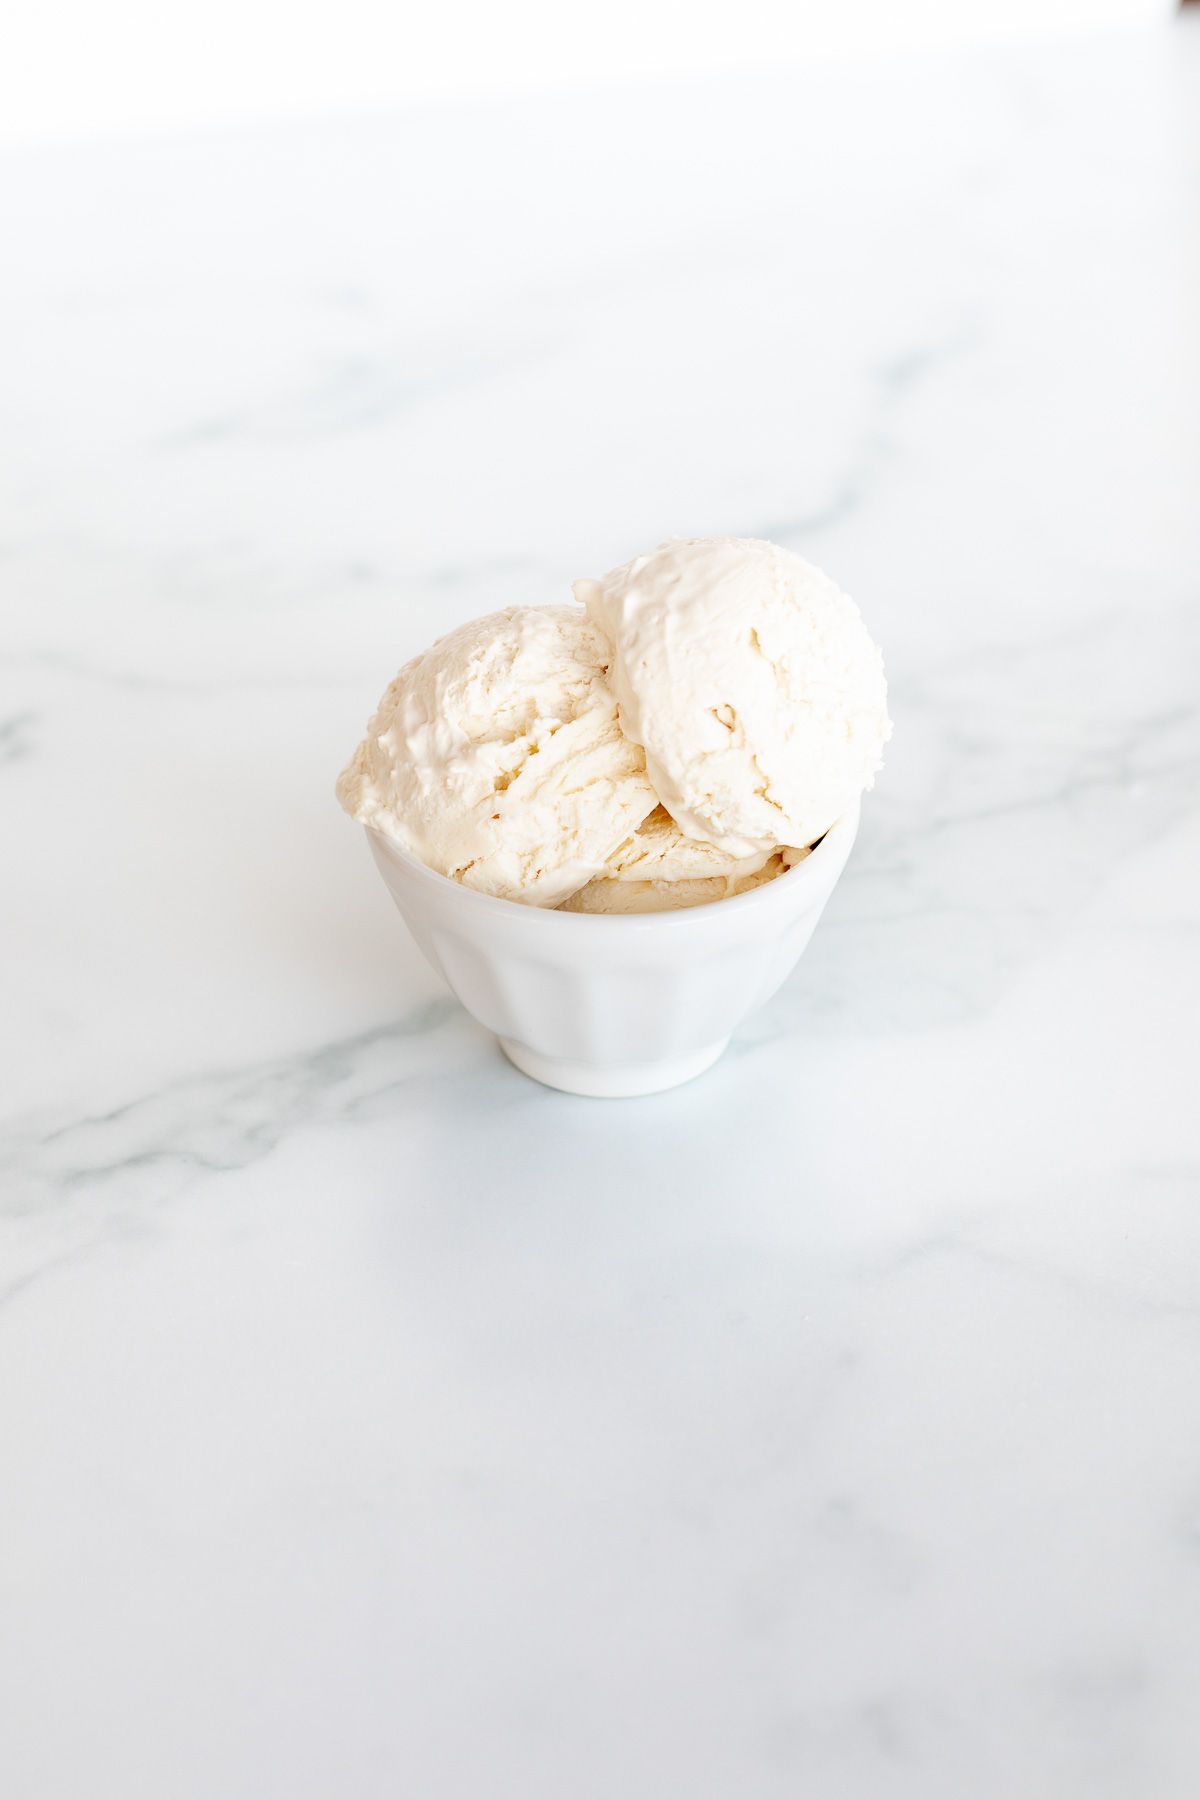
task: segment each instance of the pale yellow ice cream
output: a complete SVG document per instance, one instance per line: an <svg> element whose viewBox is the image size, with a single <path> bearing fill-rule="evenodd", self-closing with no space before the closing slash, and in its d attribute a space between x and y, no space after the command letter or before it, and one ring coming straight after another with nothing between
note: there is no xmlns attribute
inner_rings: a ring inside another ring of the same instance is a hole
<svg viewBox="0 0 1200 1800"><path fill-rule="evenodd" d="M576 607L514 607L459 627L405 666L387 690L361 744L338 781L338 798L351 816L385 834L437 872L491 895L553 908L585 885L657 805L641 749L622 733L607 669L611 651L602 630Z"/></svg>
<svg viewBox="0 0 1200 1800"><path fill-rule="evenodd" d="M562 904L559 910L595 913L630 913L673 910L708 904L749 891L771 881L809 853L808 849L755 853L735 859L708 841L686 838L661 806L615 851L603 873Z"/></svg>
<svg viewBox="0 0 1200 1800"><path fill-rule="evenodd" d="M789 551L757 539L707 538L669 541L596 581L578 581L574 593L613 644L612 678L624 733L645 748L649 777L660 800L686 836L705 839L734 858L814 842L873 782L890 731L882 660L854 604L825 575Z"/></svg>
<svg viewBox="0 0 1200 1800"><path fill-rule="evenodd" d="M560 906L559 910L597 914L628 914L676 910L711 904L755 889L786 873L787 869L781 854L777 853L766 859L759 869L750 874L728 877L717 876L664 880L599 877L592 880Z"/></svg>
<svg viewBox="0 0 1200 1800"><path fill-rule="evenodd" d="M852 601L802 558L760 539L708 538L669 541L596 581L574 584L581 607L513 607L464 624L405 665L387 690L336 790L344 809L444 876L501 898L585 913L634 913L705 905L743 893L784 875L872 783L890 732L882 661Z"/></svg>
<svg viewBox="0 0 1200 1800"><path fill-rule="evenodd" d="M610 856L604 872L605 877L624 881L641 880L674 881L713 878L733 880L756 874L768 859L769 850L755 851L743 856L732 856L707 840L686 837L664 807L658 806Z"/></svg>

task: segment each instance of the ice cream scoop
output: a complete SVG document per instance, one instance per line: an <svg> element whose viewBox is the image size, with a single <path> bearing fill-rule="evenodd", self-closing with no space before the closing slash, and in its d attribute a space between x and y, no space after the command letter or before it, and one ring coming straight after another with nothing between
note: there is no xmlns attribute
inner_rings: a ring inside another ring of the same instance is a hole
<svg viewBox="0 0 1200 1800"><path fill-rule="evenodd" d="M659 807L612 854L603 872L562 904L564 910L597 913L663 911L709 903L746 891L784 871L782 857L762 851L734 858L707 840L686 837L663 807Z"/></svg>
<svg viewBox="0 0 1200 1800"><path fill-rule="evenodd" d="M597 877L560 905L560 910L596 914L627 914L674 911L716 903L747 893L788 871L781 853L774 853L754 872L741 875L662 879Z"/></svg>
<svg viewBox="0 0 1200 1800"><path fill-rule="evenodd" d="M607 669L612 651L602 629L575 607L513 607L463 625L404 666L386 691L358 749L336 784L344 809L441 874L487 894L553 908L597 875L657 804L641 748L622 733Z"/></svg>
<svg viewBox="0 0 1200 1800"><path fill-rule="evenodd" d="M611 677L625 734L644 748L652 787L685 836L706 840L732 858L770 853L775 847L810 845L871 786L891 730L882 660L852 600L803 558L763 540L716 537L668 541L600 579L575 582L574 592L613 646Z"/></svg>

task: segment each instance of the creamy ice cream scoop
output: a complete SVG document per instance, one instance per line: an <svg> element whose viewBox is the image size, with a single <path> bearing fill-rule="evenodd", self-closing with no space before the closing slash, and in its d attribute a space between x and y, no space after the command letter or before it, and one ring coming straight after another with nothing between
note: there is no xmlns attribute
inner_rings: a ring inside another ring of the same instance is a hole
<svg viewBox="0 0 1200 1800"><path fill-rule="evenodd" d="M737 880L757 873L768 859L768 850L757 850L746 855L733 856L706 839L690 838L683 833L664 807L658 806L611 855L603 873L605 878L623 881L645 880L670 881L705 879Z"/></svg>
<svg viewBox="0 0 1200 1800"><path fill-rule="evenodd" d="M762 540L721 537L668 541L598 580L575 582L574 593L614 646L611 677L625 734L644 748L650 780L661 802L687 837L707 839L717 850L735 858L813 843L873 782L890 731L882 660L854 604L829 578L795 554Z"/></svg>
<svg viewBox="0 0 1200 1800"><path fill-rule="evenodd" d="M781 853L774 853L752 873L725 877L717 876L671 879L626 879L603 877L593 879L561 905L560 910L596 914L627 914L681 910L729 899L763 885L787 871Z"/></svg>
<svg viewBox="0 0 1200 1800"><path fill-rule="evenodd" d="M351 816L383 833L439 873L491 895L555 907L597 875L657 804L641 748L622 733L607 669L612 651L601 628L575 607L514 607L465 624L404 666L385 693L363 741L337 782L338 798Z"/></svg>
<svg viewBox="0 0 1200 1800"><path fill-rule="evenodd" d="M733 897L774 879L808 854L808 850L761 851L735 858L707 840L686 837L661 805L645 820L634 835L617 848L603 873L562 904L561 910L597 913L634 913L682 909Z"/></svg>

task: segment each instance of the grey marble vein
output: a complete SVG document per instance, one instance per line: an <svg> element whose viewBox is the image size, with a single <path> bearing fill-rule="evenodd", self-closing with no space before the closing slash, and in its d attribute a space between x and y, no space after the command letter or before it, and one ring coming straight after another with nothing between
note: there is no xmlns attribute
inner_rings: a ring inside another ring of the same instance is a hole
<svg viewBox="0 0 1200 1800"><path fill-rule="evenodd" d="M239 411L207 417L168 431L155 440L155 448L180 451L217 447L231 439L319 436L368 430L388 423L465 388L476 389L553 353L554 344L541 342L507 347L495 352L477 351L448 361L420 346L345 359L318 377L309 386Z"/></svg>
<svg viewBox="0 0 1200 1800"><path fill-rule="evenodd" d="M0 765L17 761L31 754L34 747L34 730L36 715L31 712L22 712L5 718L0 718Z"/></svg>
<svg viewBox="0 0 1200 1800"><path fill-rule="evenodd" d="M235 1169L270 1153L289 1129L364 1115L404 1082L420 1078L423 1060L431 1053L430 1036L462 1016L449 999L437 999L392 1024L290 1056L185 1078L101 1113L43 1126L11 1122L0 1137L0 1168L7 1177L3 1210L15 1214L44 1206L48 1198L111 1182L127 1192L135 1177L152 1176L157 1193L167 1184L203 1174Z"/></svg>
<svg viewBox="0 0 1200 1800"><path fill-rule="evenodd" d="M897 443L896 416L912 390L976 348L982 340L979 329L971 326L931 341L922 341L892 352L872 372L879 396L872 423L864 429L845 470L826 501L816 507L760 525L756 533L785 544L803 545L849 520L869 500L901 452Z"/></svg>

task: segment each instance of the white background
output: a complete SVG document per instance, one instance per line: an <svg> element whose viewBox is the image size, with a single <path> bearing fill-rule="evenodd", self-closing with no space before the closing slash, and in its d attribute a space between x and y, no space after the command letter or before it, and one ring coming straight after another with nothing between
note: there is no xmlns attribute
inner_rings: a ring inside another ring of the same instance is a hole
<svg viewBox="0 0 1200 1800"><path fill-rule="evenodd" d="M464 0L448 5L362 0L305 4L303 0L214 0L179 8L154 0L67 0L57 5L24 5L6 20L0 71L0 135L19 138L149 130L411 100L501 94L802 64L869 51L874 54L1059 34L1141 22L1171 13L1173 0L910 0L902 6L891 0L748 0L734 6L727 0L608 0L604 6L580 7L563 0ZM579 130L601 130L602 122L581 111Z"/></svg>

